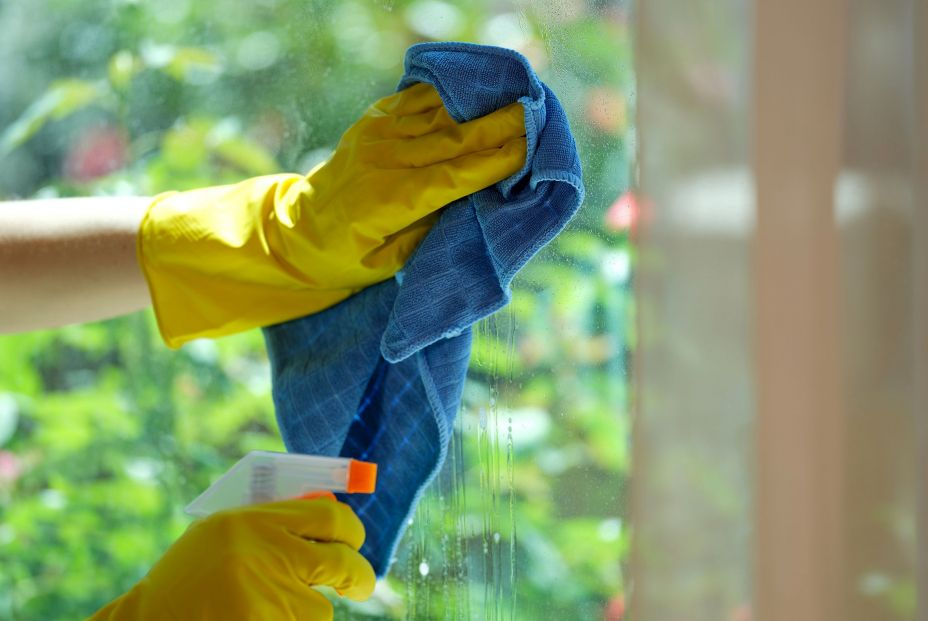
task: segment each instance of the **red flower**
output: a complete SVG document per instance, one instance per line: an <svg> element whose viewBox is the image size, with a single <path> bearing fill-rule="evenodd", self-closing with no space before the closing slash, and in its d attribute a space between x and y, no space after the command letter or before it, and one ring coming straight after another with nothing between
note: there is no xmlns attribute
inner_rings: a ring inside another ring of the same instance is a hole
<svg viewBox="0 0 928 621"><path fill-rule="evenodd" d="M106 175L122 168L126 162L127 154L127 147L125 139L121 133L114 128L105 126L88 129L80 136L65 157L64 168L65 176L70 180L80 182L87 182Z"/></svg>

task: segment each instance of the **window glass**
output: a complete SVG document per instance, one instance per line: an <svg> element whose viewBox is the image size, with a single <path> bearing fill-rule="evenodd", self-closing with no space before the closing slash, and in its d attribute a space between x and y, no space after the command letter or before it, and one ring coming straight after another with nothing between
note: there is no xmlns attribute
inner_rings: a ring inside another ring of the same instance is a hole
<svg viewBox="0 0 928 621"><path fill-rule="evenodd" d="M391 573L368 603L339 607L342 619L619 619L624 616L623 568L630 534L625 516L628 458L631 253L626 243L637 212L629 186L633 86L627 4L621 0L481 1L169 0L29 0L0 4L0 198L96 195L145 195L228 182L282 170L306 171L328 155L342 132L374 100L394 90L407 46L423 40L461 40L512 47L526 55L566 108L584 163L587 200L568 230L531 262L517 280L511 305L477 326L468 383L445 470L420 504ZM213 341L197 340L174 353L161 344L150 311L110 321L0 338L0 585L0 618L70 619L88 615L136 582L189 523L181 508L248 450L283 450L274 419L265 346L259 331Z"/></svg>

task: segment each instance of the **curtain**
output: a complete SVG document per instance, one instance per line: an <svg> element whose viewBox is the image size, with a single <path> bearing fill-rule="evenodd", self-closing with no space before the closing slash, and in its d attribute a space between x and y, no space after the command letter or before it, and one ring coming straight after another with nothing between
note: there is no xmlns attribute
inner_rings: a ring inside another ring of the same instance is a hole
<svg viewBox="0 0 928 621"><path fill-rule="evenodd" d="M917 619L920 574L925 589L925 494L926 286L926 146L926 8L918 0L698 1L640 0L637 9L637 38L640 224L636 234L638 331L632 506L634 527L632 616L636 621L678 619L738 620Z"/></svg>

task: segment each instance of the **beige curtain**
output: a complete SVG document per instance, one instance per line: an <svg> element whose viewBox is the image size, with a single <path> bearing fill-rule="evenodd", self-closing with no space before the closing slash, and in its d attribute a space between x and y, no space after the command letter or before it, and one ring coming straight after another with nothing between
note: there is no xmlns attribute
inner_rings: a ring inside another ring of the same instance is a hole
<svg viewBox="0 0 928 621"><path fill-rule="evenodd" d="M635 620L807 621L927 619L926 518L928 306L926 155L928 140L928 9L923 1L851 0L690 0L639 0L638 7L639 185L643 204L639 230L637 396L633 509L635 530L632 615Z"/></svg>

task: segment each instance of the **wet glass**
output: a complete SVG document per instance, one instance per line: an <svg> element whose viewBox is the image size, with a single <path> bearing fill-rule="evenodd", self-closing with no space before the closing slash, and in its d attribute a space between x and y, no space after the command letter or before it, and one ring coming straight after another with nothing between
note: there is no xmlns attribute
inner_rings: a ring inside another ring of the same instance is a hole
<svg viewBox="0 0 928 621"><path fill-rule="evenodd" d="M326 157L342 132L371 102L396 88L406 47L422 40L462 40L510 47L525 54L567 110L583 163L588 198L569 228L526 267L515 283L512 304L477 326L469 378L448 461L411 522L394 568L368 603L339 605L338 619L622 619L625 613L625 570L629 547L628 505L630 401L628 358L634 342L630 293L634 260L628 239L639 212L630 186L634 145L634 89L628 3L617 0L553 0L544 2L404 0L324 1L134 0L0 2L0 198L93 195L141 195L222 183L281 170L306 171ZM269 372L260 332L190 344L172 353L160 343L150 312L105 322L0 338L0 583L0 618L72 618L85 616L132 586L189 523L181 508L249 450L282 450L271 405Z"/></svg>

